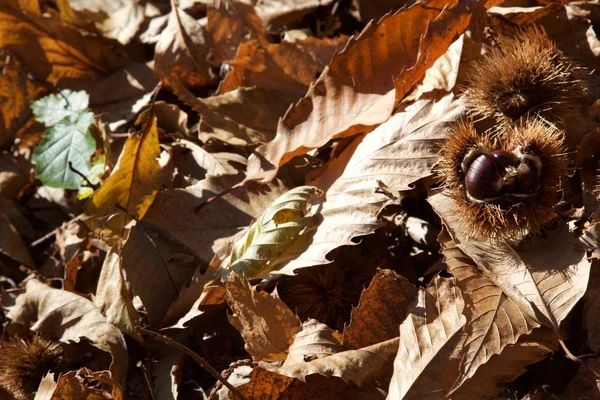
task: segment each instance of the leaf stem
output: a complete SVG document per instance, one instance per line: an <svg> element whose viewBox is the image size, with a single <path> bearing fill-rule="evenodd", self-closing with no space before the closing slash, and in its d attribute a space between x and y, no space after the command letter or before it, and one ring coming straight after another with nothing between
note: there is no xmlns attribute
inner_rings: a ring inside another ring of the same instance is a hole
<svg viewBox="0 0 600 400"><path fill-rule="evenodd" d="M203 358L187 347L174 340L156 332L145 329L140 327L136 327L136 330L144 334L149 335L158 340L162 341L186 354L192 358L197 362L208 372L230 390L237 397L243 400L247 400L238 390L238 389L231 384Z"/></svg>
<svg viewBox="0 0 600 400"><path fill-rule="evenodd" d="M78 175L85 180L85 181L93 190L97 190L99 186L92 183L85 175L75 168L73 166L71 161L68 161L68 166L71 171Z"/></svg>

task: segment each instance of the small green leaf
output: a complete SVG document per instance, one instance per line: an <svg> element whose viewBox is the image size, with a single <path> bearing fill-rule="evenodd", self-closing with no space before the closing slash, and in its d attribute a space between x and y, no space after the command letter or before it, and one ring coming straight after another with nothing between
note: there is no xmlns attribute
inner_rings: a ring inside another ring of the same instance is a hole
<svg viewBox="0 0 600 400"><path fill-rule="evenodd" d="M69 162L73 163L72 167L85 176L90 176L90 158L96 147L95 142L88 129L93 121L93 114L89 112L80 112L66 117L53 127L45 131L42 140L37 147L32 159L36 164L36 177L41 180L44 185L52 187L71 189L78 189L81 185L82 177L74 172L69 167Z"/></svg>
<svg viewBox="0 0 600 400"><path fill-rule="evenodd" d="M31 108L37 121L43 123L46 127L50 127L58 123L66 117L77 115L79 112L87 110L89 102L89 95L84 91L80 91L74 92L68 89L63 89L60 94L51 94L31 103Z"/></svg>

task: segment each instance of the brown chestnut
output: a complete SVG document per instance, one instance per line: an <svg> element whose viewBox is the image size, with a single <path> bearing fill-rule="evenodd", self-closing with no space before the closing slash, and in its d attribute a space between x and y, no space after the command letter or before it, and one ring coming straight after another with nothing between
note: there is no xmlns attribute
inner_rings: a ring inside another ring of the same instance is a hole
<svg viewBox="0 0 600 400"><path fill-rule="evenodd" d="M528 112L540 103L540 101L538 93L530 89L522 89L516 92L506 93L499 96L497 101L498 107L502 113L512 120L517 120Z"/></svg>
<svg viewBox="0 0 600 400"><path fill-rule="evenodd" d="M474 200L481 201L489 200L499 196L503 186L503 182L502 175L497 164L494 160L493 156L489 154L482 154L473 160L469 167L465 176L465 184L468 195Z"/></svg>

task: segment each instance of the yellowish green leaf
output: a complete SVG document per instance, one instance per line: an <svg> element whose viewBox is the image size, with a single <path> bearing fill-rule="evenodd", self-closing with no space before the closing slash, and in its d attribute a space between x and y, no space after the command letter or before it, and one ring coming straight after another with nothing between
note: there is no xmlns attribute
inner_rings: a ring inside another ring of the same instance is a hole
<svg viewBox="0 0 600 400"><path fill-rule="evenodd" d="M161 169L157 160L160 153L156 117L151 109L138 117L138 123L143 127L140 131L127 139L115 169L106 181L92 197L84 210L86 215L104 219L102 227L111 231L115 234L121 235L126 224L133 219L141 220L153 201L161 182Z"/></svg>

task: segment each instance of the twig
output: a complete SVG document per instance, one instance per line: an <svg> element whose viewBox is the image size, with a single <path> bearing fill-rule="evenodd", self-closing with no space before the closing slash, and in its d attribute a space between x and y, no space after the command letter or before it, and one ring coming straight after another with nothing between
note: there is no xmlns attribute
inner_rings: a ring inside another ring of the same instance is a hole
<svg viewBox="0 0 600 400"><path fill-rule="evenodd" d="M136 330L144 334L149 335L158 340L162 341L186 354L192 358L214 377L218 380L240 399L247 400L238 390L238 389L231 384L203 358L187 347L174 340L156 332L145 329L140 327L136 327Z"/></svg>
<svg viewBox="0 0 600 400"><path fill-rule="evenodd" d="M78 175L85 180L85 181L93 190L97 190L99 186L94 184L81 172L75 168L73 166L71 161L69 161L68 164L69 169L73 172Z"/></svg>

